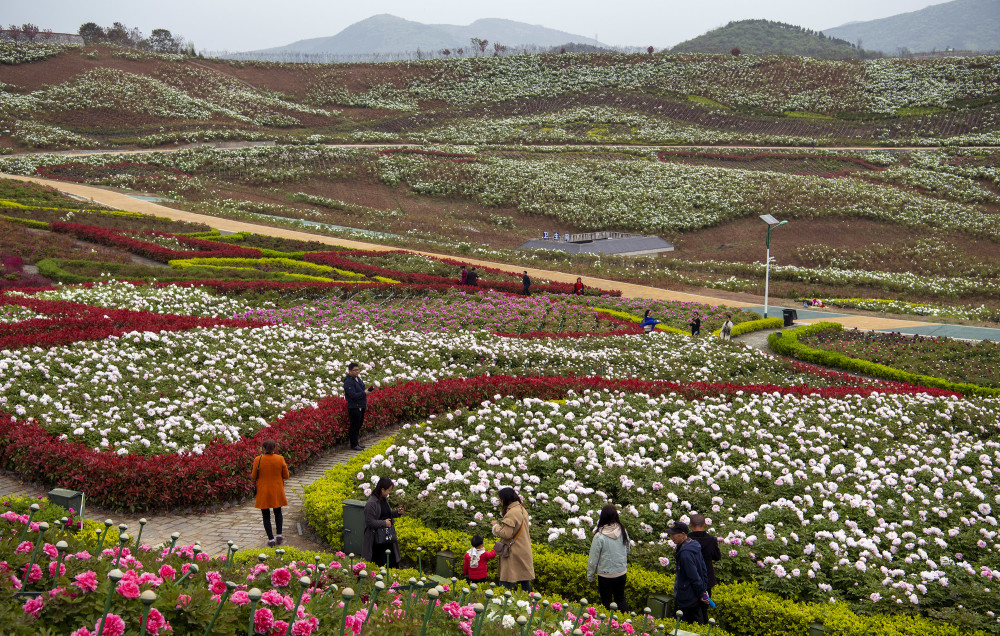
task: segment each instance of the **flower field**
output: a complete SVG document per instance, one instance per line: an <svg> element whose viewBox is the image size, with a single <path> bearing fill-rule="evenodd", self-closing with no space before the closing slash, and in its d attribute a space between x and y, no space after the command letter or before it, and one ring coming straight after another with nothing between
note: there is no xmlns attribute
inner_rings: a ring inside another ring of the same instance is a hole
<svg viewBox="0 0 1000 636"><path fill-rule="evenodd" d="M840 352L850 357L862 359L910 372L944 379L956 382L965 382L986 387L1000 388L1000 344L990 341L972 342L949 339L891 333L862 332L857 329L833 332L819 332L801 340L804 344L824 350Z"/></svg>
<svg viewBox="0 0 1000 636"><path fill-rule="evenodd" d="M699 511L711 519L711 528L725 543L720 580L756 579L763 588L808 600L840 599L894 612L922 605L945 606L953 594L961 594L965 607L986 617L994 608L991 586L1000 569L1000 535L997 531L995 472L999 460L997 401L884 393L832 396L799 396L746 392L735 387L719 396L690 400L677 396L587 390L556 401L494 397L472 407L433 416L424 424L408 425L357 474L358 496L367 495L377 477L391 475L409 512L431 526L486 534L498 486L511 484L524 494L533 520L533 540L570 552L586 553L599 508L610 500L622 509L623 521L636 545L630 560L657 569L670 548L664 528Z"/></svg>

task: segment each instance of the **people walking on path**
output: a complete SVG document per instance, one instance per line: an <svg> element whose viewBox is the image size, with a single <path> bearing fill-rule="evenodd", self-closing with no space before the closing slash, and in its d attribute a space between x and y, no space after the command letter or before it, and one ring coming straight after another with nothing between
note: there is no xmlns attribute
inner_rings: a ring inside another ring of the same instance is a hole
<svg viewBox="0 0 1000 636"><path fill-rule="evenodd" d="M629 611L629 606L625 599L625 591L627 571L627 557L630 547L628 534L621 522L617 508L612 504L607 504L602 508L591 546L588 564L587 578L589 582L594 582L596 573L598 588L602 605L609 609L612 602L616 603L618 611Z"/></svg>
<svg viewBox="0 0 1000 636"><path fill-rule="evenodd" d="M499 559L499 576L501 584L510 589L518 587L528 592L532 591L531 581L535 578L531 540L529 519L520 497L512 487L505 487L498 492L501 508L501 519L493 521L492 532L499 540L494 547Z"/></svg>
<svg viewBox="0 0 1000 636"><path fill-rule="evenodd" d="M675 551L676 570L674 592L676 610L682 612L684 621L692 623L707 624L707 610L710 598L707 589L707 571L700 544L688 536L689 530L688 526L681 522L676 522L667 531L676 546Z"/></svg>
<svg viewBox="0 0 1000 636"><path fill-rule="evenodd" d="M523 295L530 296L530 291L531 281L526 270L523 273L522 279L523 291Z"/></svg>
<svg viewBox="0 0 1000 636"><path fill-rule="evenodd" d="M645 310L643 319L640 325L643 329L645 333L651 333L655 329L655 325L659 324L659 321L651 316L651 309Z"/></svg>
<svg viewBox="0 0 1000 636"><path fill-rule="evenodd" d="M583 296L584 286L580 277L578 277L574 285L574 295Z"/></svg>
<svg viewBox="0 0 1000 636"><path fill-rule="evenodd" d="M732 337L732 329L734 325L731 319L731 314L726 314L726 320L721 328L720 333L721 338L725 341L731 341Z"/></svg>
<svg viewBox="0 0 1000 636"><path fill-rule="evenodd" d="M267 545L271 547L282 544L284 540L282 529L283 524L282 507L288 505L283 482L289 478L288 466L282 456L275 453L277 445L273 439L267 439L262 442L262 454L256 457L252 469L251 478L255 483L255 508L261 509L264 528L268 538ZM273 510L276 534L272 531L271 516Z"/></svg>
<svg viewBox="0 0 1000 636"><path fill-rule="evenodd" d="M470 583L485 583L488 577L488 561L496 557L495 550L485 551L483 543L483 538L477 534L471 538L471 547L464 555L462 572Z"/></svg>
<svg viewBox="0 0 1000 636"><path fill-rule="evenodd" d="M359 451L365 448L359 444L360 433L366 412L367 402L367 393L373 390L373 387L366 387L364 383L359 376L360 370L359 363L353 362L348 365L348 373L343 379L344 390L350 422L349 433L349 445L352 450Z"/></svg>
<svg viewBox="0 0 1000 636"><path fill-rule="evenodd" d="M707 532L707 524L704 515L696 513L691 515L690 522L690 531L687 536L700 544L703 558L705 563L707 575L706 582L709 597L717 581L714 571L714 562L721 561L721 552L718 539Z"/></svg>
<svg viewBox="0 0 1000 636"><path fill-rule="evenodd" d="M361 554L362 558L379 566L397 568L400 560L400 552L393 520L402 515L403 507L393 510L387 498L395 485L389 477L382 477L378 481L364 508L365 528L363 532ZM389 560L386 554L389 549Z"/></svg>
<svg viewBox="0 0 1000 636"><path fill-rule="evenodd" d="M470 286L478 286L478 279L479 275L474 265L468 273L467 272L466 284Z"/></svg>

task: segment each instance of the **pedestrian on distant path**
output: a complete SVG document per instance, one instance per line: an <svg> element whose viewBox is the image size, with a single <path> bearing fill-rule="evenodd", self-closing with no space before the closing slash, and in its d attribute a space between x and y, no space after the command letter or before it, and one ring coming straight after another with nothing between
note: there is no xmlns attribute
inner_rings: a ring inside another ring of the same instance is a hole
<svg viewBox="0 0 1000 636"><path fill-rule="evenodd" d="M350 422L349 433L349 445L351 450L360 451L365 449L359 442L360 431L365 418L367 403L367 393L372 391L374 387L366 388L364 383L359 376L360 370L358 363L353 362L348 365L348 373L343 379L344 390Z"/></svg>
<svg viewBox="0 0 1000 636"><path fill-rule="evenodd" d="M684 621L692 623L707 624L707 610L710 598L707 589L707 571L700 544L688 536L689 530L688 526L681 522L676 522L667 531L676 546L675 551L676 570L674 592L676 609L682 612Z"/></svg>
<svg viewBox="0 0 1000 636"><path fill-rule="evenodd" d="M580 277L578 277L574 286L574 295L582 296L583 294L584 286Z"/></svg>
<svg viewBox="0 0 1000 636"><path fill-rule="evenodd" d="M640 325L643 329L645 333L650 333L654 330L655 326L660 322L651 316L651 309L645 310L643 319Z"/></svg>
<svg viewBox="0 0 1000 636"><path fill-rule="evenodd" d="M694 337L700 335L700 330L701 322L700 317L696 312L689 321L691 329L691 336Z"/></svg>
<svg viewBox="0 0 1000 636"><path fill-rule="evenodd" d="M690 522L690 531L687 536L700 544L703 558L705 563L707 575L706 582L709 597L717 581L714 571L714 562L721 561L721 552L718 539L714 536L707 533L707 524L704 515L696 513L691 515Z"/></svg>
<svg viewBox="0 0 1000 636"><path fill-rule="evenodd" d="M268 538L267 545L273 547L284 542L282 531L283 522L282 507L288 505L283 482L289 478L288 466L282 456L275 454L277 443L270 438L262 442L262 454L257 457L254 462L251 477L255 484L255 508L261 509L264 528ZM272 530L271 518L272 509L274 514L276 537Z"/></svg>
<svg viewBox="0 0 1000 636"><path fill-rule="evenodd" d="M464 556L463 563L463 575L468 579L469 583L486 583L488 576L488 561L496 557L496 553L494 550L486 551L483 544L483 538L477 534L471 538L471 547Z"/></svg>
<svg viewBox="0 0 1000 636"><path fill-rule="evenodd" d="M478 279L479 275L475 267L473 266L467 275L466 281L467 285L474 286L478 286Z"/></svg>
<svg viewBox="0 0 1000 636"><path fill-rule="evenodd" d="M460 269L460 280L459 285L466 285L467 281L468 273L465 265L462 265Z"/></svg>
<svg viewBox="0 0 1000 636"><path fill-rule="evenodd" d="M531 281L526 270L523 273L522 281L523 289L523 294L526 296L530 296L530 291Z"/></svg>
<svg viewBox="0 0 1000 636"><path fill-rule="evenodd" d="M387 499L395 484L389 477L382 477L378 481L364 508L365 528L363 532L361 554L362 558L379 566L385 566L389 568L397 568L400 560L400 552L393 520L403 515L403 505L394 511ZM386 550L389 550L389 557L387 562Z"/></svg>
<svg viewBox="0 0 1000 636"><path fill-rule="evenodd" d="M493 521L492 530L493 534L500 539L494 547L499 557L499 576L501 584L509 589L520 588L528 592L532 591L531 581L535 578L529 520L521 499L513 488L506 487L499 490L498 497L500 501L502 519ZM509 552L504 556L505 548L502 544L509 544Z"/></svg>
<svg viewBox="0 0 1000 636"><path fill-rule="evenodd" d="M625 596L627 569L627 557L630 547L628 534L620 521L619 512L613 504L607 504L602 508L591 546L588 563L587 580L593 582L596 574L601 603L608 609L613 601L619 611L630 611Z"/></svg>
<svg viewBox="0 0 1000 636"><path fill-rule="evenodd" d="M731 341L731 337L733 325L730 314L726 314L726 320L723 325L721 329L721 338L725 341Z"/></svg>

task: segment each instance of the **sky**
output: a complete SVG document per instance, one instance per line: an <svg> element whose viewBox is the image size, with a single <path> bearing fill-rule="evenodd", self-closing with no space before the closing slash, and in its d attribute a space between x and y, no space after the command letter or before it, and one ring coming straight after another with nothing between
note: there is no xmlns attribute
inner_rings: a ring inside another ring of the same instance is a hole
<svg viewBox="0 0 1000 636"><path fill-rule="evenodd" d="M765 18L823 31L852 21L865 21L918 10L945 0L838 0L829 3L806 0L616 0L508 0L489 2L478 0L370 0L349 2L335 0L171 0L162 3L143 0L102 0L93 3L76 0L0 0L0 20L4 25L29 23L58 32L76 33L81 24L92 21L107 27L117 20L148 35L154 28L164 28L193 42L199 51L244 51L284 45L302 39L332 36L354 23L377 14L386 13L425 24L467 25L480 18L502 18L538 25L596 39L605 45L666 48L737 19Z"/></svg>

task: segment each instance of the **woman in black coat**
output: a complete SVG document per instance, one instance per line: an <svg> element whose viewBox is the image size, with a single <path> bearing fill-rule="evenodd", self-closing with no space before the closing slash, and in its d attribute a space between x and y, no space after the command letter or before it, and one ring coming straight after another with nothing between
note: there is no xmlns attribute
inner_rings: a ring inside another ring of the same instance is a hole
<svg viewBox="0 0 1000 636"><path fill-rule="evenodd" d="M401 558L397 538L388 543L380 543L376 541L376 533L379 528L390 528L394 525L392 520L402 515L403 507L393 511L387 499L394 486L393 481L387 477L382 477L378 481L374 490L366 503L364 510L365 527L363 536L361 557L367 561L378 565L393 568L397 567ZM389 564L386 563L386 549L390 550Z"/></svg>

